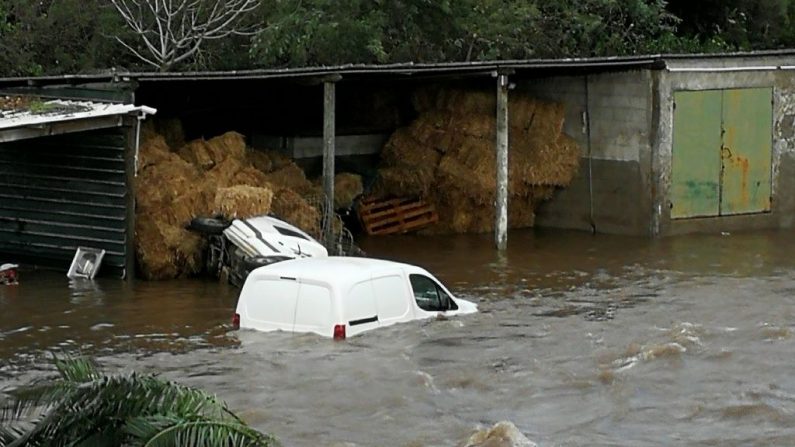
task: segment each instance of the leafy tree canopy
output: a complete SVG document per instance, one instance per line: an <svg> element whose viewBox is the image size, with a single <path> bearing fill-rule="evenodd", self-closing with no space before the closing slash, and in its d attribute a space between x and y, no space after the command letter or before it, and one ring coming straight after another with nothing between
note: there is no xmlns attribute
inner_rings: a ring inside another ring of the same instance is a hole
<svg viewBox="0 0 795 447"><path fill-rule="evenodd" d="M258 8L247 11L238 24L252 33L244 35L234 34L202 42L199 50L169 69L235 69L357 63L433 62L501 59L599 56L667 52L704 52L795 47L795 0L338 0L259 0ZM107 0L0 0L0 76L14 76L84 72L115 68L137 70L151 69L118 41L130 42L133 50L144 50L133 43L142 41ZM195 0L210 8L220 0Z"/></svg>

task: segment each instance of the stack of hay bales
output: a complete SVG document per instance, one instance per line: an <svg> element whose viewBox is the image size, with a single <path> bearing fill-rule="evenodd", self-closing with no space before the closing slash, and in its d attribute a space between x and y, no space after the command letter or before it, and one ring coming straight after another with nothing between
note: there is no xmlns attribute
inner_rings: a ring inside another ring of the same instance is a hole
<svg viewBox="0 0 795 447"><path fill-rule="evenodd" d="M308 195L317 194L317 189L306 177L303 171L288 158L273 151L257 151L247 148L243 136L233 131L208 140L200 139L188 142L179 147L170 146L168 141L181 141L177 131L172 130L168 140L158 132L158 127L148 125L142 134L144 138L139 150L138 175L136 182L136 252L141 275L148 279L166 279L191 275L201 271L204 239L185 228L194 217L221 215L231 218L245 218L270 212L314 235L320 235L320 211L304 198ZM175 129L177 125L171 124L169 129Z"/></svg>
<svg viewBox="0 0 795 447"><path fill-rule="evenodd" d="M494 225L494 202L496 194L496 99L493 93L473 91L423 89L415 93L414 104L420 116L407 127L398 129L384 146L379 176L373 191L376 196L419 196L436 205L440 222L428 231L435 233L469 233L493 231ZM564 111L563 104L544 102L514 93L509 101L509 227L514 228L528 227L534 224L536 206L551 197L556 187L566 187L575 175L579 164L580 149L574 141L563 133Z"/></svg>

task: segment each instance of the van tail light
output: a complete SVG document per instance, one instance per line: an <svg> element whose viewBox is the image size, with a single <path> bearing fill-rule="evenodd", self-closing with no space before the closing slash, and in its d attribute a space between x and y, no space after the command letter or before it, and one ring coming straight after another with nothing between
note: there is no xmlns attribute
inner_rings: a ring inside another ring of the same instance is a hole
<svg viewBox="0 0 795 447"><path fill-rule="evenodd" d="M238 313L234 313L232 319L232 325L235 330L240 328L240 316Z"/></svg>
<svg viewBox="0 0 795 447"><path fill-rule="evenodd" d="M335 325L334 327L333 334L333 338L336 340L342 340L346 338L346 325L342 324L343 325Z"/></svg>

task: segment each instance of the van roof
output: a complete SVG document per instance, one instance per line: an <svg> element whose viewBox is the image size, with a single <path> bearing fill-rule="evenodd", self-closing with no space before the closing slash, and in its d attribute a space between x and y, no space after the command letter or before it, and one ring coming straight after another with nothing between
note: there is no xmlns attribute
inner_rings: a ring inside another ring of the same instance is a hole
<svg viewBox="0 0 795 447"><path fill-rule="evenodd" d="M418 267L402 263L380 259L353 257L309 257L279 262L262 267L254 271L251 275L264 276L277 276L301 279L309 279L322 282L338 284L359 281L385 271L403 270L407 268L414 269L421 271Z"/></svg>

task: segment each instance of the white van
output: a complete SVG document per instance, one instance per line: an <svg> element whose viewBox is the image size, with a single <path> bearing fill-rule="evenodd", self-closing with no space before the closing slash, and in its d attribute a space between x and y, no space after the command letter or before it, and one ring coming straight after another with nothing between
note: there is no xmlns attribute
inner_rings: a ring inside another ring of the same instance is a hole
<svg viewBox="0 0 795 447"><path fill-rule="evenodd" d="M442 315L447 316L477 312L477 307L474 303L454 297L440 282L424 269L411 265L368 258L340 257L324 257L289 260L261 267L251 272L241 291L233 321L234 327L270 331L310 332L339 339L383 326Z"/></svg>

